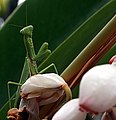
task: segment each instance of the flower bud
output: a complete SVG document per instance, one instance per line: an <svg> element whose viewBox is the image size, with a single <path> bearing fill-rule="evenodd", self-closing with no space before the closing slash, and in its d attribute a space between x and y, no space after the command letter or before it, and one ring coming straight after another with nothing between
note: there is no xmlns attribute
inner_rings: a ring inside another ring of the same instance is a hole
<svg viewBox="0 0 116 120"><path fill-rule="evenodd" d="M17 108L13 108L9 110L8 113L8 117L7 118L11 120L18 120L19 118L19 114L18 116L19 110Z"/></svg>
<svg viewBox="0 0 116 120"><path fill-rule="evenodd" d="M58 110L54 116L53 116L52 120L85 120L86 116L86 113L80 111L79 108L79 99L73 99L71 100L62 106L59 110L59 112Z"/></svg>
<svg viewBox="0 0 116 120"><path fill-rule="evenodd" d="M81 82L80 86L79 101L80 108L84 110L82 111L85 111L97 114L97 113L106 111L107 110L113 106L115 105L116 101L116 70L116 66L113 64L106 64L102 65L96 66L92 68L86 73L85 74L82 79Z"/></svg>
<svg viewBox="0 0 116 120"><path fill-rule="evenodd" d="M67 93L67 91L70 92L65 94L70 94L70 95L66 95L70 98L69 99L71 98L71 94L70 90L67 84L63 79L63 78L58 75L54 73L50 73L48 74L39 74L32 76L28 79L27 80L21 87L21 97L26 99L30 99L35 97L38 98L39 105L43 105L51 103L56 101L63 95L64 89Z"/></svg>
<svg viewBox="0 0 116 120"><path fill-rule="evenodd" d="M26 108L20 109L14 108L10 108L12 109L9 109L7 118L10 120L28 120L26 119L31 120L38 120L36 119L28 119L29 115L26 110Z"/></svg>

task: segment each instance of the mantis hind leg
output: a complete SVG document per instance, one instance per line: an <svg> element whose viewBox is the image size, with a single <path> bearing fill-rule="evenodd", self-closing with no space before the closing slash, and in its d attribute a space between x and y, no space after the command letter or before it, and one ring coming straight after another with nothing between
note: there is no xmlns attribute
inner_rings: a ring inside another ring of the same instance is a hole
<svg viewBox="0 0 116 120"><path fill-rule="evenodd" d="M9 108L13 107L12 106L12 103L11 105L12 101L11 103L12 100L14 96L11 98L10 89L10 85L17 85L18 87L22 85L22 84L10 81L9 80L7 84L8 92L8 97L9 101L8 99L9 104Z"/></svg>

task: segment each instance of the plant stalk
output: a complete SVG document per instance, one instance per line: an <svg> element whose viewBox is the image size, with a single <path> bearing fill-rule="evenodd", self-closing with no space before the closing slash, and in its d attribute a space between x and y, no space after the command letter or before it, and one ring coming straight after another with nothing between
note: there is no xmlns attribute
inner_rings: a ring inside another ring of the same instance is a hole
<svg viewBox="0 0 116 120"><path fill-rule="evenodd" d="M90 58L94 55L95 55L98 50L107 43L108 43L111 38L116 34L116 14L107 24L93 39L85 48L73 61L63 72L61 75L67 82L79 72L83 66L81 65L85 65Z"/></svg>

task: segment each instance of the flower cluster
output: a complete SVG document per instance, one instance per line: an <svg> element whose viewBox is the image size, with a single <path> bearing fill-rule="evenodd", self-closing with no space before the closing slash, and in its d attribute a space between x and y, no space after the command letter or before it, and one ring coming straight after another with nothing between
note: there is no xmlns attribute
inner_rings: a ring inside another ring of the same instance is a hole
<svg viewBox="0 0 116 120"><path fill-rule="evenodd" d="M20 113L24 113L26 111L28 114L28 120L39 120L39 108L40 106L52 103L58 100L63 94L65 91L67 99L65 100L70 100L59 109L52 118L52 120L67 120L65 119L72 120L85 120L86 118L87 113L95 114L96 115L100 113L104 113L102 117L102 120L110 120L109 117L113 120L115 120L116 118L116 106L115 108L116 102L116 91L115 93L116 85L116 74L115 76L116 70L116 56L112 58L111 57L110 64L99 65L92 68L90 70L86 72L82 78L80 85L79 98L71 99L72 98L70 89L64 79L57 74L53 73L43 74L39 74L32 76L26 80L26 82L21 86L21 90L20 94L21 98L19 109L13 109L8 112L8 116L12 116L9 118L16 118L16 120L24 120L22 119L18 119L22 116L18 114Z"/></svg>
<svg viewBox="0 0 116 120"><path fill-rule="evenodd" d="M64 79L57 74L53 73L50 73L46 74L38 74L34 75L27 79L25 83L21 86L21 91L20 93L21 99L20 103L19 108L18 110L14 109L15 108L9 110L8 113L9 119L13 117L16 116L16 120L21 120L23 119L18 119L22 116L18 114L21 113L25 112L26 110L29 115L29 119L27 120L39 120L39 108L40 106L52 103L58 100L64 93L65 91L66 95L66 99L67 101L73 98L72 97L72 96L70 88L69 88L67 83L64 80ZM14 114L14 113L18 113L15 115Z"/></svg>
<svg viewBox="0 0 116 120"><path fill-rule="evenodd" d="M87 72L86 72L82 78L80 85L79 98L80 99L74 99L65 104L54 116L52 120L67 120L65 119L72 120L85 120L87 112L88 113L89 113L97 115L97 114L105 112L102 118L102 120L115 120L116 118L116 106L115 108L116 100L116 90L115 92L116 86L116 56L114 56L109 62L110 64L99 65L92 68Z"/></svg>

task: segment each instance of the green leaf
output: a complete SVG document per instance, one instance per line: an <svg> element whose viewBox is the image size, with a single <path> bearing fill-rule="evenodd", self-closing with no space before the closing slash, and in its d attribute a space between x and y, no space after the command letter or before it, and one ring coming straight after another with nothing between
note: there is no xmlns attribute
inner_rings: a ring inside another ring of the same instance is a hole
<svg viewBox="0 0 116 120"><path fill-rule="evenodd" d="M103 27L106 23L110 21L111 18L115 15L116 11L115 7L116 5L116 1L111 1L102 8L94 14L86 21L71 34L58 48L56 48L46 61L42 64L40 65L38 69L42 69L49 64L53 62L56 64L58 71L60 71L61 74L63 71L71 62L84 48ZM110 12L108 15L109 10ZM105 18L103 17L106 16ZM92 55L92 50L91 53ZM107 13L107 17L106 15ZM61 57L62 56L64 57Z"/></svg>
<svg viewBox="0 0 116 120"><path fill-rule="evenodd" d="M116 12L115 5L116 7L116 1L114 0L108 1L110 0L92 0L88 1L76 0L54 0L45 1L43 0L28 0L16 9L13 14L9 17L0 31L0 46L1 44L0 51L1 58L0 61L1 65L0 70L1 71L0 76L0 88L3 92L0 97L1 105L0 103L1 108L7 100L7 88L6 90L7 81L12 79L13 80L18 81L20 77L21 71L25 56L25 51L23 42L22 37L19 32L22 27L15 27L19 25L24 26L27 24L32 24L34 27L34 33L33 38L35 47L37 51L41 44L46 41L48 42L53 53L49 56L47 60L42 63L39 67L39 70L41 70L52 63L56 63L55 64L60 75L65 69L72 61L83 49L92 39L103 27L114 15ZM2 113L3 111L0 111L0 119L5 119L5 117ZM110 57L113 53L114 55L115 49L113 49L112 54L107 54L109 55L104 57L106 58ZM104 5L106 4L103 8L98 11L97 10ZM3 113L8 113L5 108ZM95 13L91 18L90 16L94 13ZM15 90L11 92L14 93ZM56 46L61 45L58 47Z"/></svg>
<svg viewBox="0 0 116 120"><path fill-rule="evenodd" d="M34 32L33 36L34 44L36 50L36 52L43 42L47 41L49 44L50 50L54 50L65 38L69 35L90 16L108 1L109 0L91 0L90 2L86 1L85 0L84 5L82 0L54 0L45 1L43 0L27 0L27 2L26 2L20 6L19 5L16 9L6 21L3 27L1 28L0 33L0 46L1 44L0 50L0 54L1 58L0 61L1 65L0 70L0 89L5 92L4 93L0 95L0 102L1 100L0 107L4 106L3 105L7 100L7 88L6 90L7 81L11 80L16 82L19 80L23 65L25 57L25 50L22 37L19 33L19 31L27 24L32 24L34 27ZM73 47L71 43L69 43L71 48L74 48L72 52L70 58L70 50L66 44L65 46L66 48L64 52L60 52L64 55L59 54L58 57L56 54L57 62L54 63L56 63L60 62L60 64L55 64L58 68L59 73L61 73L67 66L77 55L86 45L88 43L87 39L84 43L79 39L78 38L77 43ZM104 18L105 24L115 11L114 7L112 7L116 5L113 1L114 5L109 6L109 10L105 12L105 17L101 18L102 21ZM67 63L62 62L62 63L58 60L60 56L63 56L63 58L66 62ZM100 26L104 26L104 22L100 21ZM97 32L93 30L92 36L94 36ZM98 28L98 31L102 27L97 26L96 29ZM90 33L90 37L89 41L92 38ZM15 89L11 92L14 93ZM99 21L101 20L98 17ZM19 27L19 26L23 26L23 27ZM82 32L82 36L84 36L83 34ZM49 63L53 63L55 62L51 62ZM88 32L91 30L87 31Z"/></svg>

